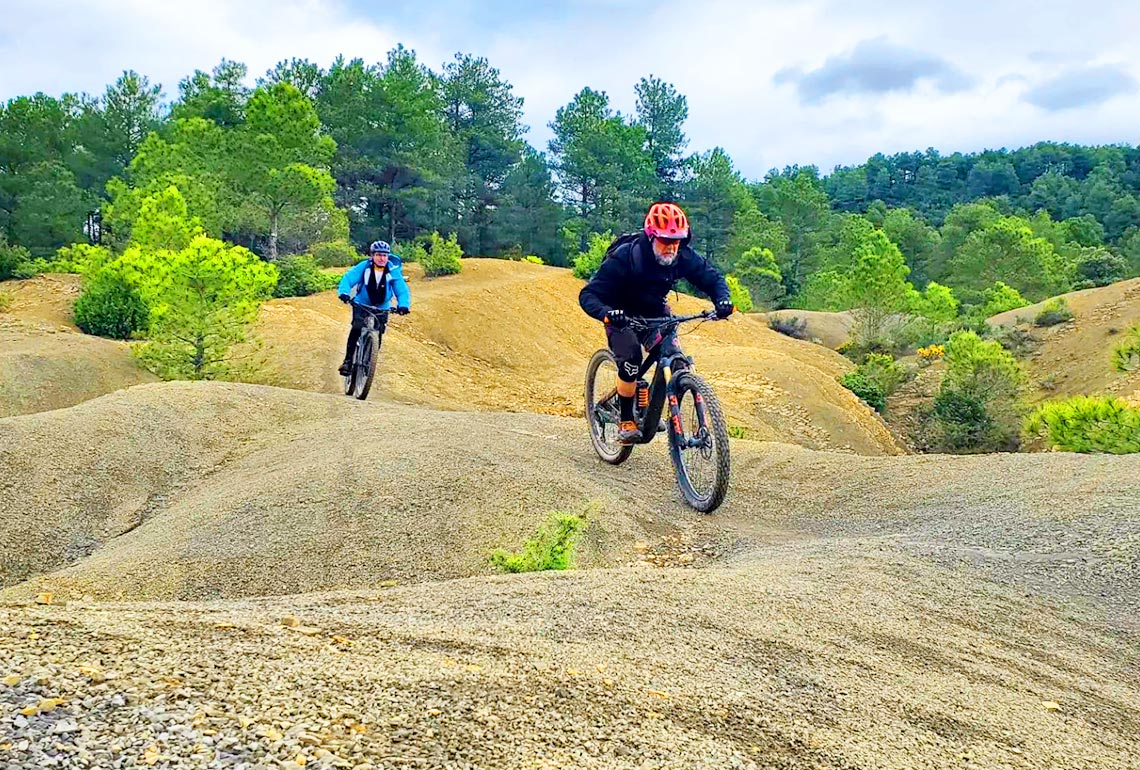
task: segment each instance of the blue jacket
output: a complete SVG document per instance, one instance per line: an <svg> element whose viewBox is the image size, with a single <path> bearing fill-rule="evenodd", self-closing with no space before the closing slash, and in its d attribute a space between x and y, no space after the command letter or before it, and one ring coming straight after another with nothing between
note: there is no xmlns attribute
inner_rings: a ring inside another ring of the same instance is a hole
<svg viewBox="0 0 1140 770"><path fill-rule="evenodd" d="M348 270L342 277L338 286L338 294L349 295L352 299L353 304L377 306L376 302L369 296L366 284L367 274L373 261L369 258L360 262ZM389 256L387 282L387 305L395 297L398 307L410 308L410 292L406 281L402 273L402 261L397 255L393 254Z"/></svg>

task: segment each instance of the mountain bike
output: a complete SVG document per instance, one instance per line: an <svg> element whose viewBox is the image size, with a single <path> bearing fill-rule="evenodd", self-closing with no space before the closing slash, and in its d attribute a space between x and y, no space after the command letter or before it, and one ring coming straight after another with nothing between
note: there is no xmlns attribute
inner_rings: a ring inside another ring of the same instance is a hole
<svg viewBox="0 0 1140 770"><path fill-rule="evenodd" d="M361 400L366 399L373 382L381 341L380 329L386 325L391 309L358 304L354 306L366 311L366 318L356 345L348 375L343 376L345 394Z"/></svg>
<svg viewBox="0 0 1140 770"><path fill-rule="evenodd" d="M679 488L686 502L698 511L711 513L723 502L729 483L730 463L727 427L719 401L710 386L693 371L693 361L674 343L663 355L663 343L672 339L679 326L685 322L716 320L715 311L706 311L698 314L660 318L628 318L630 326L639 333L639 339L650 341L648 353L638 373L635 401L635 419L642 433L641 444L648 444L662 428L660 421L667 403L668 413L664 428L668 434L670 456ZM611 350L601 349L594 353L587 367L585 381L585 413L594 450L603 461L617 466L629 458L634 447L617 442L620 411L616 387L618 368ZM651 383L642 378L654 368Z"/></svg>

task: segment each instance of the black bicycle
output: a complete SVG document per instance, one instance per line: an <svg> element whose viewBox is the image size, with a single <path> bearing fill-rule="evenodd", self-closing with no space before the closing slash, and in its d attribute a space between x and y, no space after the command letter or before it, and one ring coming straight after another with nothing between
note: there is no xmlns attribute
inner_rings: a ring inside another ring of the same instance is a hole
<svg viewBox="0 0 1140 770"><path fill-rule="evenodd" d="M366 318L356 345L348 375L343 375L344 383L344 393L360 400L366 399L373 382L381 341L380 329L385 325L392 309L358 304L354 306L366 311Z"/></svg>
<svg viewBox="0 0 1140 770"><path fill-rule="evenodd" d="M661 428L660 423L665 404L670 408L664 428L668 431L670 456L681 493L688 504L700 512L712 512L722 503L727 492L730 473L728 433L722 409L711 387L692 371L693 360L683 354L678 346L671 346L669 353L662 356L662 343L672 338L678 327L685 322L716 320L715 312L708 311L697 314L664 318L629 318L630 326L640 332L648 332L652 343L637 376L635 418L642 435L639 443L649 443ZM585 411L593 447L602 461L617 465L628 459L634 447L617 442L620 412L616 386L618 371L616 361L610 349L602 349L594 353L587 367L585 382ZM651 384L642 378L655 366Z"/></svg>

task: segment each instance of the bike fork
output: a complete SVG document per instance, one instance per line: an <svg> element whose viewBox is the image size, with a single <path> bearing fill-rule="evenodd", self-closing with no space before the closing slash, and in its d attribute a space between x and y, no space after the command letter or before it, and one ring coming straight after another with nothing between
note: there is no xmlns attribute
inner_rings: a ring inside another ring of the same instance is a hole
<svg viewBox="0 0 1140 770"><path fill-rule="evenodd" d="M697 431L685 440L684 428L677 394L671 392L667 399L675 440L685 448L700 446L705 438L702 434L707 423L707 416L703 397L698 393L694 391L692 395L694 402L697 425L692 427Z"/></svg>
<svg viewBox="0 0 1140 770"><path fill-rule="evenodd" d="M681 440L684 435L679 405L679 401L676 394L671 392L667 398L674 435L677 440Z"/></svg>

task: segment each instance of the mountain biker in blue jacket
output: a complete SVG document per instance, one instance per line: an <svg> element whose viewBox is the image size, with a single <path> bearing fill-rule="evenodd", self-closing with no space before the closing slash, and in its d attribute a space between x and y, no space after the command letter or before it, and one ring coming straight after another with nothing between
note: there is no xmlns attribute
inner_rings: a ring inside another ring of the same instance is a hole
<svg viewBox="0 0 1140 770"><path fill-rule="evenodd" d="M350 268L342 277L338 286L338 297L343 303L351 304L353 315L344 360L337 371L346 377L350 372L352 359L361 331L367 320L368 312L363 306L388 307L395 301L397 314L404 315L409 314L411 301L410 292L402 271L402 261L399 256L391 253L390 245L383 241L375 241L370 246L370 257ZM386 316L381 315L377 319L381 339L386 329Z"/></svg>
<svg viewBox="0 0 1140 770"><path fill-rule="evenodd" d="M646 338L641 338L628 324L629 316L660 317L670 314L665 298L679 280L684 279L713 300L718 318L726 318L735 311L724 275L706 259L689 246L691 236L687 217L680 207L672 203L654 203L648 212L642 233L634 240L621 244L605 258L595 275L580 292L579 301L584 311L605 324L609 346L614 355L618 370L617 388L620 410L618 441L624 444L636 443L643 436L634 418L634 403L637 375L643 360L642 347L653 344ZM662 352L668 354L677 344L675 333L672 338L662 342Z"/></svg>

